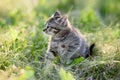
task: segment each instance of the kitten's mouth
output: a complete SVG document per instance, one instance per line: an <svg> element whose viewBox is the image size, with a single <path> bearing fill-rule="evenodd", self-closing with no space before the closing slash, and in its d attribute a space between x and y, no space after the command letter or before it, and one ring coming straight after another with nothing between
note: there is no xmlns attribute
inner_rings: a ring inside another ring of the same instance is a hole
<svg viewBox="0 0 120 80"><path fill-rule="evenodd" d="M43 32L47 31L46 27L45 29L44 27Z"/></svg>
<svg viewBox="0 0 120 80"><path fill-rule="evenodd" d="M48 32L46 28L42 30L44 31L43 32L46 34L48 34Z"/></svg>
<svg viewBox="0 0 120 80"><path fill-rule="evenodd" d="M42 32L44 32L44 33L48 34L48 31L46 30Z"/></svg>
<svg viewBox="0 0 120 80"><path fill-rule="evenodd" d="M43 29L43 32L48 35L51 35L48 30L47 32L47 29Z"/></svg>

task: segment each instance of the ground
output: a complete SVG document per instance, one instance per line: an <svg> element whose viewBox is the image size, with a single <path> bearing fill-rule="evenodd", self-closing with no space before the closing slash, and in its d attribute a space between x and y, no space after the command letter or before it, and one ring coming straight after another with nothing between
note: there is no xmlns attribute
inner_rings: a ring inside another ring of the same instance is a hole
<svg viewBox="0 0 120 80"><path fill-rule="evenodd" d="M19 1L13 0L3 0L5 1L0 1L0 80L55 80L108 80L120 80L120 26L120 1L118 0L63 0L17 0ZM49 41L49 36L45 35L42 30L44 26L44 23L48 17L52 15L56 10L60 10L62 14L66 14L68 17L72 25L79 29L80 32L84 35L86 39L89 44L95 43L95 47L93 51L93 55L86 59L80 58L75 60L75 61L68 65L64 65L60 64L56 61L55 62L51 62L45 66L44 61L44 55L47 49L48 39Z"/></svg>

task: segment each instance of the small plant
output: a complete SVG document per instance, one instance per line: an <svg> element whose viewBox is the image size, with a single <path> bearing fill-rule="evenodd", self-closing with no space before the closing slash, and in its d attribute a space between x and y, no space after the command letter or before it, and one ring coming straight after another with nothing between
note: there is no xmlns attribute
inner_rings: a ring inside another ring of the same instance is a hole
<svg viewBox="0 0 120 80"><path fill-rule="evenodd" d="M75 80L73 76L70 72L66 72L63 68L60 68L60 72L59 72L61 80Z"/></svg>
<svg viewBox="0 0 120 80"><path fill-rule="evenodd" d="M0 80L120 80L120 25L119 21L120 17L120 0L88 0L90 1L82 0L1 0L0 3ZM46 52L48 41L49 41L47 36L42 32L44 25L45 20L54 12L57 10L60 10L61 12L66 14L69 13L70 18L68 19L72 20L73 18L73 24L85 35L87 42L91 43L95 41L94 55L89 58L85 59L83 58L79 58L72 60L67 64L63 65L59 63L59 58L56 58L54 62L51 62L46 65L45 66L44 60L44 56Z"/></svg>

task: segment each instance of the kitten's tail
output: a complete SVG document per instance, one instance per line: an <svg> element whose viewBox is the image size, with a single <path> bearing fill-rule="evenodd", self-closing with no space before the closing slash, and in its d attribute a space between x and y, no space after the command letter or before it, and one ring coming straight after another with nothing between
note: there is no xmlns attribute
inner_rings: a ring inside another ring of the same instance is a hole
<svg viewBox="0 0 120 80"><path fill-rule="evenodd" d="M95 46L95 43L91 44L91 45L89 49L90 53L89 51L89 54L92 55L94 46Z"/></svg>
<svg viewBox="0 0 120 80"><path fill-rule="evenodd" d="M89 52L86 57L87 58L92 55L94 46L95 46L95 43L91 44L89 48Z"/></svg>

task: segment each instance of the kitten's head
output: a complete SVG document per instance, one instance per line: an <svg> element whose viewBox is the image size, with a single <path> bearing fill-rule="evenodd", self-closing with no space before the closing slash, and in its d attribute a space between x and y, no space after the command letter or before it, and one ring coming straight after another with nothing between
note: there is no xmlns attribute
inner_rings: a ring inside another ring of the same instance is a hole
<svg viewBox="0 0 120 80"><path fill-rule="evenodd" d="M43 30L46 34L51 35L52 35L52 36L56 34L62 30L67 28L68 22L67 17L66 16L62 16L60 12L56 11L45 23L45 28Z"/></svg>

